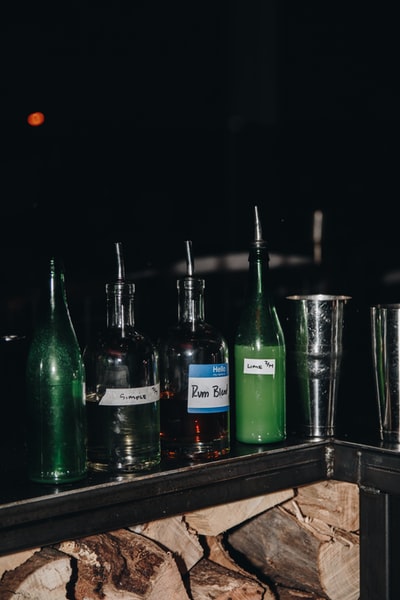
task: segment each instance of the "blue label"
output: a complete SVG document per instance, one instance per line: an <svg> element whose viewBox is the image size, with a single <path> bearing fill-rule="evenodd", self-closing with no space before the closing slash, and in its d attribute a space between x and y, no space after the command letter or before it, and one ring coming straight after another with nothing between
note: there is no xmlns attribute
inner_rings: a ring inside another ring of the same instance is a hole
<svg viewBox="0 0 400 600"><path fill-rule="evenodd" d="M189 377L202 377L206 378L217 377L226 377L228 374L228 363L221 363L219 364L193 364L189 365Z"/></svg>

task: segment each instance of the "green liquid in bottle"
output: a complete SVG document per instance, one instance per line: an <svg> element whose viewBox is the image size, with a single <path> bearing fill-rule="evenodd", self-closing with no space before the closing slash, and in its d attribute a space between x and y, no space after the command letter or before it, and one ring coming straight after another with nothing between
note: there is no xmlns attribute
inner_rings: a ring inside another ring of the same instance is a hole
<svg viewBox="0 0 400 600"><path fill-rule="evenodd" d="M251 245L249 253L249 267L247 293L236 333L234 347L235 377L236 437L238 441L246 443L263 444L279 442L286 438L286 349L284 336L270 290L268 266L269 257L267 247L262 235L257 206L255 206L255 228L254 241Z"/></svg>
<svg viewBox="0 0 400 600"><path fill-rule="evenodd" d="M271 443L284 440L286 436L285 399L285 348L281 346L263 346L259 349L249 346L236 344L234 348L235 364L236 408L236 437L240 442L249 443ZM259 369L255 368L255 373L244 373L244 359L255 359L259 361L267 358L269 363L274 364L274 373L266 372L264 368Z"/></svg>

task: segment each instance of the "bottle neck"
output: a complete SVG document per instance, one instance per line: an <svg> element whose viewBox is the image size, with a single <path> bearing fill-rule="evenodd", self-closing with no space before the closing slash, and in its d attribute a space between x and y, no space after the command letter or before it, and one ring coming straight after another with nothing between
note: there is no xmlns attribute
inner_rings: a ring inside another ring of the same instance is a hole
<svg viewBox="0 0 400 600"><path fill-rule="evenodd" d="M267 249L265 246L254 246L250 248L249 257L248 288L248 293L251 297L258 296L269 297L268 283L269 265L269 257Z"/></svg>
<svg viewBox="0 0 400 600"><path fill-rule="evenodd" d="M135 287L133 283L115 283L106 285L107 311L107 327L112 328L120 328L123 336L125 329L134 327L135 323L134 314L134 297Z"/></svg>
<svg viewBox="0 0 400 600"><path fill-rule="evenodd" d="M66 293L65 282L64 268L60 259L51 256L50 261L50 270L47 276L47 284L43 288L39 303L39 321L47 320L49 317L52 321L57 320L57 322L66 318L70 322L70 317Z"/></svg>
<svg viewBox="0 0 400 600"><path fill-rule="evenodd" d="M50 276L49 297L51 312L55 311L57 307L63 306L61 307L67 306L66 292L65 287L65 279L63 267L60 261L53 257L50 260Z"/></svg>
<svg viewBox="0 0 400 600"><path fill-rule="evenodd" d="M177 281L178 297L178 321L181 323L188 323L195 324L204 321L204 280L191 277L184 277L186 278Z"/></svg>
<svg viewBox="0 0 400 600"><path fill-rule="evenodd" d="M62 262L59 258L50 257L50 268L47 272L46 279L43 283L43 288L40 294L36 323L38 335L44 330L51 332L57 337L61 335L68 336L73 335L68 341L75 343L76 335L70 314L67 299L65 283L64 267Z"/></svg>

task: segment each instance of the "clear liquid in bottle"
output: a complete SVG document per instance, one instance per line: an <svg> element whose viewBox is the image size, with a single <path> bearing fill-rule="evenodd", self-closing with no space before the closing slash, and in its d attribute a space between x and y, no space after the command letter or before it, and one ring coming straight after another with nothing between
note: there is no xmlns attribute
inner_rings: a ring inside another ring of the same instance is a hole
<svg viewBox="0 0 400 600"><path fill-rule="evenodd" d="M99 334L95 343L86 347L84 353L87 377L88 458L90 469L122 473L127 473L151 469L160 462L160 392L158 368L158 354L155 346L148 336L136 330L134 318L134 284L125 280L120 247L118 242L117 251L119 266L118 280L114 283L106 285L107 299L107 327Z"/></svg>

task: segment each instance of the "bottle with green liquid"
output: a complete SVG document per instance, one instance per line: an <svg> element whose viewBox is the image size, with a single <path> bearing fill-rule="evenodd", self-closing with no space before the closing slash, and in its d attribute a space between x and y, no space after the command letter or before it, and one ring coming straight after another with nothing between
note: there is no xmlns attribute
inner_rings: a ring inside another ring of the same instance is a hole
<svg viewBox="0 0 400 600"><path fill-rule="evenodd" d="M269 256L266 243L263 239L257 206L255 206L255 235L249 251L249 265L247 294L240 318L234 341L235 403L236 438L239 442L257 444L278 443L286 438L286 350L283 332L269 286Z"/></svg>

